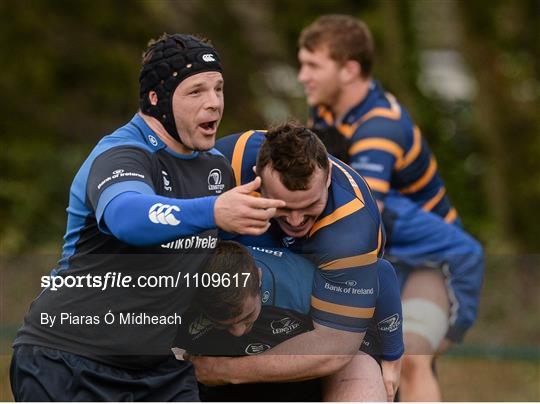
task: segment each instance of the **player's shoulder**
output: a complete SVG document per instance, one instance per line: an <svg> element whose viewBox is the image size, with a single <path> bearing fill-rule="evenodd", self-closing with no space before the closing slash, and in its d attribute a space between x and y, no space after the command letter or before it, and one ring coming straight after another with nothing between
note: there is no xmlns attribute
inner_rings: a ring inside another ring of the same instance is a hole
<svg viewBox="0 0 540 404"><path fill-rule="evenodd" d="M331 184L329 190L329 198L332 198L332 203L335 204L335 208L339 208L344 203L354 198L359 201L354 203L367 208L375 217L379 217L378 209L375 200L372 195L369 187L364 178L358 172L348 165L332 156L328 156L331 162L332 172Z"/></svg>
<svg viewBox="0 0 540 404"><path fill-rule="evenodd" d="M383 238L381 218L374 200L365 182L354 170L338 160L334 161L331 157L332 163L332 181L330 186L327 206L310 231L309 236L312 246L312 250L319 256L321 262L327 263L333 260L340 260L346 257L357 257L357 262L374 263L382 248Z"/></svg>
<svg viewBox="0 0 540 404"><path fill-rule="evenodd" d="M246 131L237 133L220 138L216 143L215 149L225 156L231 165L234 172L237 185L243 184L253 180L255 176L251 168L256 164L257 156L260 148L265 139L265 135L266 131L262 130L248 130Z"/></svg>
<svg viewBox="0 0 540 404"><path fill-rule="evenodd" d="M400 145L404 144L406 140L407 128L408 125L404 123L404 121L400 119L394 119L383 116L374 116L364 121L360 122L355 128L351 138L352 143L368 139L380 139L394 142Z"/></svg>
<svg viewBox="0 0 540 404"><path fill-rule="evenodd" d="M151 131L140 117L136 116L131 121L102 138L96 145L89 156L96 157L112 149L122 150L122 149L139 151L152 154L166 147L163 141Z"/></svg>
<svg viewBox="0 0 540 404"><path fill-rule="evenodd" d="M154 151L145 141L135 129L131 128L129 124L121 127L110 134L103 137L95 146L89 154L79 170L78 177L82 174L88 175L90 167L94 166L98 162L109 162L116 158L129 156L141 162L150 161L153 153L159 149L157 146ZM156 143L159 147L159 143L156 139Z"/></svg>
<svg viewBox="0 0 540 404"><path fill-rule="evenodd" d="M257 261L265 263L277 277L282 277L284 278L306 280L313 276L313 272L315 268L311 262L307 259L298 254L292 252L286 248L282 247L266 247L250 246L248 248L254 259Z"/></svg>
<svg viewBox="0 0 540 404"><path fill-rule="evenodd" d="M395 281L397 279L397 275L395 270L393 266L390 262L383 258L380 258L378 261L377 266L379 278L383 283L389 280L391 281Z"/></svg>
<svg viewBox="0 0 540 404"><path fill-rule="evenodd" d="M226 157L230 159L234 151L241 152L243 154L258 151L265 139L266 130L254 130L252 129L224 136L217 140L215 148Z"/></svg>

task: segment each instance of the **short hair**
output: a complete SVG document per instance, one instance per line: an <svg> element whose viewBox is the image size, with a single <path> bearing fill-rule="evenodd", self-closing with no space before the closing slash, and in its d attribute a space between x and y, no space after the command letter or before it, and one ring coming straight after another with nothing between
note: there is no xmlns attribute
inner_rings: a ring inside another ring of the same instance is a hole
<svg viewBox="0 0 540 404"><path fill-rule="evenodd" d="M244 302L248 297L260 295L259 274L254 259L244 246L234 241L220 241L217 246L209 263L203 273L219 274L223 280L227 279L231 282L221 281L215 288L210 281L209 287L199 287L194 302L209 319L216 321L225 321L236 317L242 314ZM246 282L243 272L249 274Z"/></svg>
<svg viewBox="0 0 540 404"><path fill-rule="evenodd" d="M365 23L358 19L348 15L331 14L320 17L302 31L300 35L298 44L300 48L304 48L312 52L318 48L327 45L332 59L338 62L343 63L349 60L354 60L360 63L361 69L361 76L365 78L371 76L374 56L374 44L370 30Z"/></svg>
<svg viewBox="0 0 540 404"><path fill-rule="evenodd" d="M327 150L316 134L306 127L299 125L294 122L288 122L268 130L266 137L259 151L256 164L256 170L259 176L266 166L270 165L272 169L278 172L282 183L288 189L292 191L308 189L313 174L317 167L322 169L327 175L329 171L329 163Z"/></svg>

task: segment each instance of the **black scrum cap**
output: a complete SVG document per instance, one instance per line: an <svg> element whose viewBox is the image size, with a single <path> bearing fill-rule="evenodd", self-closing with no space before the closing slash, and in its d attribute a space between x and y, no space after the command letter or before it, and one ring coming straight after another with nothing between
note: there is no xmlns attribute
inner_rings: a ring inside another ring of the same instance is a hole
<svg viewBox="0 0 540 404"><path fill-rule="evenodd" d="M218 54L212 46L200 39L190 35L175 34L167 35L152 45L152 51L149 59L144 64L141 70L139 79L140 85L140 108L142 112L159 120L170 135L178 141L182 143L176 127L172 107L172 99L174 91L181 82L191 76L199 73L211 71L223 72ZM148 95L149 91L156 91L158 101L155 106L150 103Z"/></svg>

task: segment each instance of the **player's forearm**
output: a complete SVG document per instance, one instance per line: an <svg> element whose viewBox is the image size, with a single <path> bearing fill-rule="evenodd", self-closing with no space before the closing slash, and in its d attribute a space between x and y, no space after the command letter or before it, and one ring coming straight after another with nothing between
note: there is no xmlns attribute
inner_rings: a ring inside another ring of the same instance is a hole
<svg viewBox="0 0 540 404"><path fill-rule="evenodd" d="M288 381L299 381L328 375L337 371L348 364L357 352L362 341L364 334L337 330L315 324L315 330L294 337L259 355L235 358L190 357L196 368L197 378L203 383L209 384L269 382Z"/></svg>
<svg viewBox="0 0 540 404"><path fill-rule="evenodd" d="M348 364L354 355L269 355L248 356L239 358L223 357L207 357L187 356L186 359L192 361L196 370L196 376L199 382L209 385L236 384L266 382L300 381L325 376L336 372Z"/></svg>
<svg viewBox="0 0 540 404"><path fill-rule="evenodd" d="M235 366L239 366L237 376L232 382L239 383L262 381L266 380L275 381L299 381L324 376L337 371L346 365L357 352L363 338L363 334L342 331L319 325L315 323L315 330L299 335L284 342L258 356L241 358Z"/></svg>
<svg viewBox="0 0 540 404"><path fill-rule="evenodd" d="M269 354L251 357L233 358L223 370L228 374L227 378L229 383L237 384L244 383L267 382L301 381L325 376L336 372L348 364L354 355L277 355Z"/></svg>

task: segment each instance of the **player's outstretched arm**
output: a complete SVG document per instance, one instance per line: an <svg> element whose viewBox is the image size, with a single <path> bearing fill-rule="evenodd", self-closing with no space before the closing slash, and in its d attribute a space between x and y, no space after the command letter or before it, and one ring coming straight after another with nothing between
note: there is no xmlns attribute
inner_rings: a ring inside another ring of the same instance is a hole
<svg viewBox="0 0 540 404"><path fill-rule="evenodd" d="M255 236L263 234L270 226L269 220L275 215L276 209L286 206L284 201L264 198L251 195L261 186L261 179L258 177L252 181L244 185L238 186L226 192L217 198L214 207L214 211L215 223L219 228L228 232Z"/></svg>
<svg viewBox="0 0 540 404"><path fill-rule="evenodd" d="M314 323L315 330L294 337L259 355L236 358L190 356L186 357L194 363L198 380L206 385L232 384L264 382L299 381L325 376L335 372L347 365L357 352L363 339L364 334L338 330Z"/></svg>

